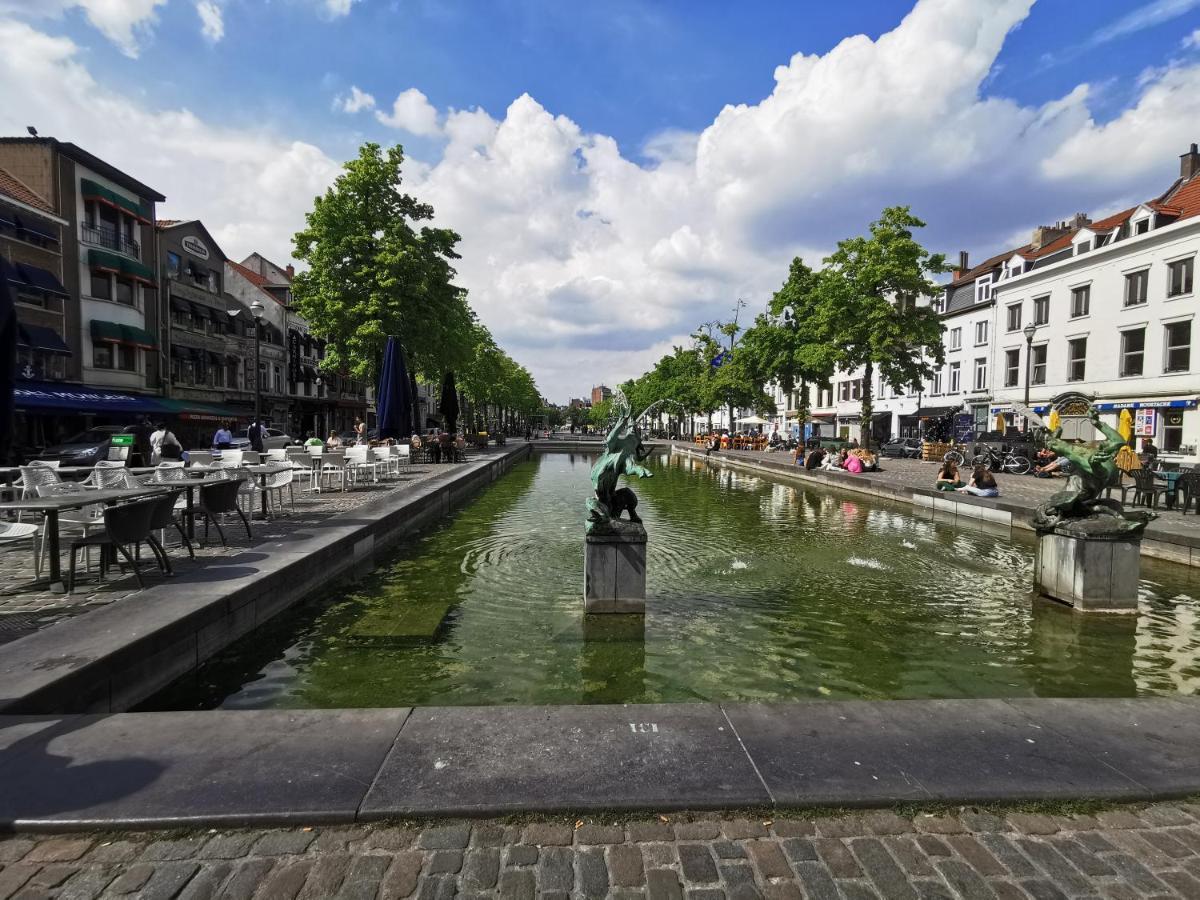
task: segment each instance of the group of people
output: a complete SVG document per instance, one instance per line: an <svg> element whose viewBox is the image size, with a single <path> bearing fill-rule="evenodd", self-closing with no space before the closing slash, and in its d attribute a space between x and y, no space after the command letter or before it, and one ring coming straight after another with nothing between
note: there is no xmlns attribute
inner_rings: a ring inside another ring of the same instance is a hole
<svg viewBox="0 0 1200 900"><path fill-rule="evenodd" d="M942 463L934 487L939 491L953 491L983 497L1000 497L999 487L990 469L985 465L974 466L970 479L966 483L962 480L958 467L954 462L949 461Z"/></svg>
<svg viewBox="0 0 1200 900"><path fill-rule="evenodd" d="M858 474L878 468L876 455L858 447L857 441L852 441L849 446L835 451L818 446L806 451L802 444L793 451L793 457L797 466L802 465L808 472L817 469L843 471L853 474Z"/></svg>

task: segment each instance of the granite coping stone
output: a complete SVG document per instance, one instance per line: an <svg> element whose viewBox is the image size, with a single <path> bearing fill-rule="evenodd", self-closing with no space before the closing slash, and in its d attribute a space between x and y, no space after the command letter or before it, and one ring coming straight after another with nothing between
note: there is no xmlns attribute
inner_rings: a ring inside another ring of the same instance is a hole
<svg viewBox="0 0 1200 900"><path fill-rule="evenodd" d="M909 803L1018 802L1036 798L1158 800L1200 793L1200 698L1140 698L1108 700L811 701L775 704L744 703L342 710L169 712L57 717L0 717L0 828L51 830L369 821L398 817L477 816L516 812L888 806Z"/></svg>

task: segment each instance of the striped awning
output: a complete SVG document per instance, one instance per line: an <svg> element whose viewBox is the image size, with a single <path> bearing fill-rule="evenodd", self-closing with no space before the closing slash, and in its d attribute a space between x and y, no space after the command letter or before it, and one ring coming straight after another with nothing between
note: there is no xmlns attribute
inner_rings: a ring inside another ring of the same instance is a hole
<svg viewBox="0 0 1200 900"><path fill-rule="evenodd" d="M139 326L129 325L99 320L92 320L90 324L91 337L95 341L125 345L151 350L157 348L157 342L152 334Z"/></svg>
<svg viewBox="0 0 1200 900"><path fill-rule="evenodd" d="M85 200L93 200L125 212L144 224L151 224L148 212L139 201L130 199L89 179L81 179L81 194Z"/></svg>

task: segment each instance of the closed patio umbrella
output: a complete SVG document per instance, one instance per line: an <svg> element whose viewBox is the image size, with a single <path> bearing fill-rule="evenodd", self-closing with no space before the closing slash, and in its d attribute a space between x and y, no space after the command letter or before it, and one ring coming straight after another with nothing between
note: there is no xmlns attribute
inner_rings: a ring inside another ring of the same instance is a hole
<svg viewBox="0 0 1200 900"><path fill-rule="evenodd" d="M386 346L377 389L377 418L379 437L397 439L410 436L412 418L412 399L410 395L410 380L406 367L403 350L397 338L389 336Z"/></svg>
<svg viewBox="0 0 1200 900"><path fill-rule="evenodd" d="M9 288L9 277L15 275L4 258L0 256L0 464L9 462L13 432L12 423L14 403L13 396L15 373L17 334L17 320L13 300Z"/></svg>
<svg viewBox="0 0 1200 900"><path fill-rule="evenodd" d="M1132 439L1133 433L1133 417L1129 409L1123 409L1120 414L1117 430L1125 440L1128 445Z"/></svg>
<svg viewBox="0 0 1200 900"><path fill-rule="evenodd" d="M998 413L995 420L995 430L1002 433L1006 430L1006 421L1003 413Z"/></svg>
<svg viewBox="0 0 1200 900"><path fill-rule="evenodd" d="M442 385L440 403L440 410L445 420L445 430L450 433L456 433L456 426L460 411L454 375L453 371L448 371L444 377Z"/></svg>
<svg viewBox="0 0 1200 900"><path fill-rule="evenodd" d="M1047 423L1048 428L1051 430L1057 429L1061 423L1060 415L1057 409L1052 409L1049 416Z"/></svg>

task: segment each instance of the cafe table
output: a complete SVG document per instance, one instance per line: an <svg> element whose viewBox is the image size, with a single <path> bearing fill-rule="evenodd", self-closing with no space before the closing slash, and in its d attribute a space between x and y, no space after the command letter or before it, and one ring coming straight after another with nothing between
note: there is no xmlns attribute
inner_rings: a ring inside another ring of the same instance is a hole
<svg viewBox="0 0 1200 900"><path fill-rule="evenodd" d="M43 516L49 560L49 589L56 593L65 593L65 586L61 578L59 520L59 514L63 511L82 508L98 504L110 506L120 502L158 495L171 490L170 485L149 485L139 489L120 489L90 490L81 493L58 496L23 499L0 503L0 515L6 512L37 512Z"/></svg>
<svg viewBox="0 0 1200 900"><path fill-rule="evenodd" d="M270 476L293 470L291 463L263 463L229 467L209 466L205 467L193 466L185 469L185 475L190 478L199 480L215 472L232 470L236 472L247 472L259 478L260 492L260 510L261 518L266 519L268 515L266 492L267 481ZM191 512L193 504L192 497L192 492L189 487L188 501L189 537L195 536L192 533Z"/></svg>

